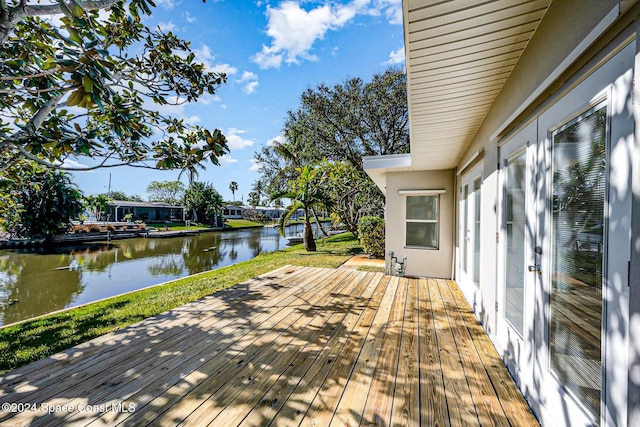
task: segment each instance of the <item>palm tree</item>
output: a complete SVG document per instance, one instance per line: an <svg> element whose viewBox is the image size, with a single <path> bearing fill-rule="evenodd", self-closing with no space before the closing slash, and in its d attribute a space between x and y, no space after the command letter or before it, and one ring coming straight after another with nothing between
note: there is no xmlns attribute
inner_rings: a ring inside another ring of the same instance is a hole
<svg viewBox="0 0 640 427"><path fill-rule="evenodd" d="M282 192L273 195L272 200L282 198L287 198L293 201L281 218L277 228L281 235L284 236L284 227L288 221L298 209L304 209L305 219L303 235L303 242L306 251L316 251L316 246L310 221L311 212L317 207L326 207L329 202L318 183L319 173L319 169L306 166L302 168L295 168L299 174L297 178L289 182L289 188Z"/></svg>
<svg viewBox="0 0 640 427"><path fill-rule="evenodd" d="M229 184L229 188L231 191L233 196L233 200L235 203L235 193L238 189L238 185L237 182L233 181Z"/></svg>
<svg viewBox="0 0 640 427"><path fill-rule="evenodd" d="M97 221L102 220L109 207L109 203L113 200L105 195L101 194L96 196L85 196L85 203L91 212L91 213Z"/></svg>

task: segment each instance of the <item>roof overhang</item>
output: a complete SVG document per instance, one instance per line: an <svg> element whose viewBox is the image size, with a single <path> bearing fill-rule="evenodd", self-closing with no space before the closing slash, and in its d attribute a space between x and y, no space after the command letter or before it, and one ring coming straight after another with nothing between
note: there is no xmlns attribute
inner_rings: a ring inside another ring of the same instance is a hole
<svg viewBox="0 0 640 427"><path fill-rule="evenodd" d="M384 155L376 156L369 156L363 157L363 167L365 171L379 188L386 194L386 174L389 172L398 172L411 170L412 162L411 154L405 154Z"/></svg>
<svg viewBox="0 0 640 427"><path fill-rule="evenodd" d="M552 0L501 0L485 2L458 0L443 2L426 2L422 0L404 0L403 5L411 147L414 168L425 169L451 169L456 167L481 125L548 9Z"/></svg>

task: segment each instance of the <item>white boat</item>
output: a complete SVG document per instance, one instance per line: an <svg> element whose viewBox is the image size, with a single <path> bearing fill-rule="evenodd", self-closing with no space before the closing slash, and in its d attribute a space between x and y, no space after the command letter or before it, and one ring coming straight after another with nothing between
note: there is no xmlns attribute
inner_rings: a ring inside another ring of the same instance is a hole
<svg viewBox="0 0 640 427"><path fill-rule="evenodd" d="M303 242L303 236L299 233L293 236L285 236L285 237L288 241L289 244L298 244Z"/></svg>

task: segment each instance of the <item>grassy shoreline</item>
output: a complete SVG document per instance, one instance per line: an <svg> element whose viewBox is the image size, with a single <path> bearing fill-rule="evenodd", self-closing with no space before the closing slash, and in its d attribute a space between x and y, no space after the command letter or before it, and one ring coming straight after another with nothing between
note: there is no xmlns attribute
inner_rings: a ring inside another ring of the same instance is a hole
<svg viewBox="0 0 640 427"><path fill-rule="evenodd" d="M352 255L361 251L360 243L348 233L327 239L324 244L318 241L318 252L305 252L301 245L295 246L281 251L264 253L253 259L207 272L175 280L167 283L88 304L5 327L0 329L0 373L6 372L100 336L123 328L147 318L154 316L278 268L287 264L296 265L335 268L342 264Z"/></svg>

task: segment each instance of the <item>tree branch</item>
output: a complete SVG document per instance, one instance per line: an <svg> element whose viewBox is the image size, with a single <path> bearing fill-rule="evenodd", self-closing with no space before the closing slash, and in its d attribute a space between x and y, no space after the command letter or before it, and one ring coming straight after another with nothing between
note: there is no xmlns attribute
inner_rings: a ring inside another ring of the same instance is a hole
<svg viewBox="0 0 640 427"><path fill-rule="evenodd" d="M59 3L65 0L58 0L56 4L44 5L25 5L24 9L26 16L56 15L62 13ZM110 7L118 0L86 0L78 2L84 10L98 10Z"/></svg>
<svg viewBox="0 0 640 427"><path fill-rule="evenodd" d="M15 27L16 24L28 16L57 15L62 13L59 2L65 0L57 0L56 3L47 5L33 4L26 4L26 0L21 0L19 4L12 8L8 8L5 0L0 3L0 42L4 41ZM85 0L80 2L80 6L86 10L98 10L110 7L115 4L118 0Z"/></svg>

